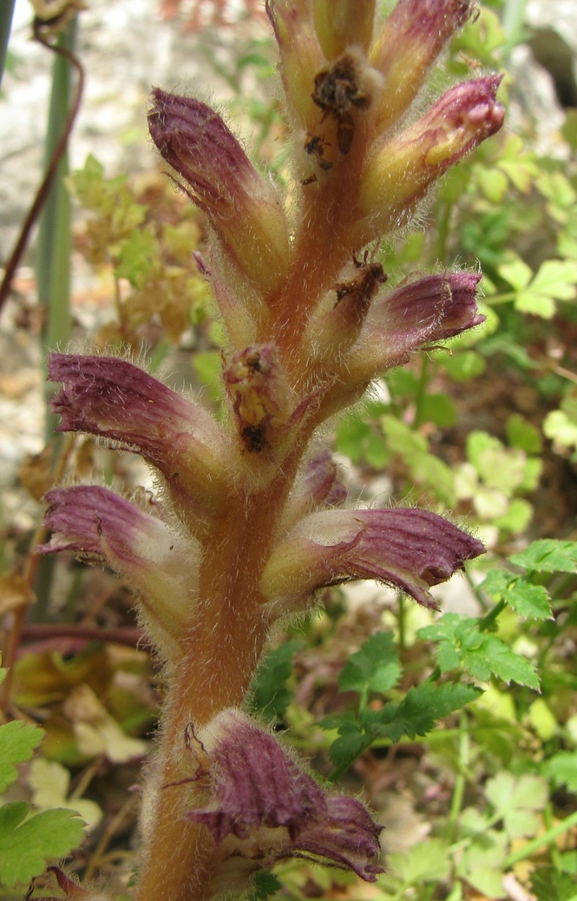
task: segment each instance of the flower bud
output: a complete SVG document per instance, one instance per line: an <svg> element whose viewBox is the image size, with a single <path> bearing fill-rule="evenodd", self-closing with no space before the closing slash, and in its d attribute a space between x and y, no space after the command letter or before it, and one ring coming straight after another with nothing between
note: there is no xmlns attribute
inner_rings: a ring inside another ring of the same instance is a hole
<svg viewBox="0 0 577 901"><path fill-rule="evenodd" d="M282 77L289 110L293 117L295 127L311 133L319 118L318 108L314 104L311 94L316 74L327 64L314 28L310 0L267 0L266 10L273 27L281 59L280 70Z"/></svg>
<svg viewBox="0 0 577 901"><path fill-rule="evenodd" d="M377 130L381 132L402 117L425 81L431 67L453 33L465 23L473 7L471 0L399 0L372 47L370 55L370 63L386 77L386 89L380 97L380 107L376 119Z"/></svg>
<svg viewBox="0 0 577 901"><path fill-rule="evenodd" d="M274 430L286 424L289 413L289 388L282 370L277 361L273 344L250 347L234 355L230 364L224 371L224 381L233 403L233 409L237 420L238 432L247 451L257 453L270 446Z"/></svg>
<svg viewBox="0 0 577 901"><path fill-rule="evenodd" d="M375 10L375 0L313 0L314 23L317 36L322 49L328 60L337 59L349 46L356 45L367 51L372 38Z"/></svg>
<svg viewBox="0 0 577 901"><path fill-rule="evenodd" d="M342 505L346 499L347 493L345 486L340 480L337 466L328 450L322 450L306 462L302 476L293 495L290 499L283 517L283 529L290 529L296 522L316 508L338 506Z"/></svg>
<svg viewBox="0 0 577 901"><path fill-rule="evenodd" d="M380 147L368 159L361 180L359 206L371 225L371 235L398 227L407 221L413 213L417 203L426 193L429 186L452 165L501 128L504 116L503 107L496 101L496 92L501 80L501 76L489 76L457 85L445 93L425 116Z"/></svg>
<svg viewBox="0 0 577 901"><path fill-rule="evenodd" d="M305 334L305 347L313 362L323 362L333 360L353 346L359 337L372 303L380 288L388 279L380 263L368 263L363 265L358 264L349 277L334 285L329 298L330 307L324 302L317 309L308 322Z"/></svg>
<svg viewBox="0 0 577 901"><path fill-rule="evenodd" d="M385 510L324 511L306 516L275 549L265 568L261 582L261 592L280 610L302 609L312 590L356 579L374 579L398 588L410 595L422 605L434 609L438 608L427 588L446 580L467 561L485 552L482 543L440 516L425 510L400 508Z"/></svg>
<svg viewBox="0 0 577 901"><path fill-rule="evenodd" d="M196 600L194 594L197 581L198 549L194 540L185 540L171 527L156 516L152 516L108 489L93 484L52 489L45 497L49 505L45 523L53 533L49 543L38 548L41 553L49 554L64 551L71 551L84 561L105 563L125 578L138 591L142 617L156 645L168 659L174 660L186 620Z"/></svg>
<svg viewBox="0 0 577 901"><path fill-rule="evenodd" d="M153 105L148 116L150 134L165 161L180 175L185 190L199 207L205 211L218 234L224 249L230 253L241 270L264 294L268 294L278 285L286 271L289 253L288 229L284 212L273 185L257 173L236 139L216 112L197 99L173 95L156 88L152 92Z"/></svg>
<svg viewBox="0 0 577 901"><path fill-rule="evenodd" d="M216 515L226 501L228 489L227 473L230 468L230 457L227 453L228 443L221 428L206 411L181 397L159 381L127 361L109 357L51 354L48 370L50 380L65 383L53 400L53 408L62 418L58 431L85 432L112 440L121 448L139 453L162 472L175 500L186 495L189 505L200 515Z"/></svg>
<svg viewBox="0 0 577 901"><path fill-rule="evenodd" d="M332 864L352 871L367 882L376 882L376 875L384 871L376 863L380 850L378 837L382 827L375 823L362 803L355 799L327 792L286 754L275 737L261 729L239 710L230 709L223 711L207 725L194 731L203 768L196 777L207 784L210 800L206 806L188 812L185 818L210 830L217 848L215 874L211 889L214 894L244 891L251 874L262 868L268 869L278 861L297 856Z"/></svg>

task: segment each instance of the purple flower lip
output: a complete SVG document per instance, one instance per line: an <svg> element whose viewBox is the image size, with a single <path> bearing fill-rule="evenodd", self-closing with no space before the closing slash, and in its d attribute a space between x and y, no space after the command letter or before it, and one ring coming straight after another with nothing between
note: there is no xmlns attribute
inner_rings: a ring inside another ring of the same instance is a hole
<svg viewBox="0 0 577 901"><path fill-rule="evenodd" d="M251 183L258 181L256 173L239 143L216 112L201 101L188 97L174 95L155 87L152 92L152 107L148 115L149 129L153 140L166 162L181 175L189 187L197 204L213 214L228 215L227 208L231 205L234 190L250 190Z"/></svg>
<svg viewBox="0 0 577 901"><path fill-rule="evenodd" d="M266 566L261 583L263 595L273 601L299 608L315 589L356 579L374 579L396 587L410 595L422 605L434 609L438 608L428 589L446 580L463 567L465 562L485 552L482 543L443 518L426 510L397 508L388 510L326 511L306 516L275 550Z"/></svg>
<svg viewBox="0 0 577 901"><path fill-rule="evenodd" d="M367 882L374 882L383 869L376 862L380 852L378 837L382 828L372 820L366 808L357 800L327 793L285 753L275 738L259 728L238 710L225 710L198 732L202 772L207 774L212 799L207 806L188 812L185 818L209 828L224 860L234 867L234 858L254 861L253 870L292 857L303 857L351 870Z"/></svg>
<svg viewBox="0 0 577 901"><path fill-rule="evenodd" d="M63 418L57 430L89 433L113 441L122 449L137 452L162 472L173 490L182 485L186 486L199 511L216 511L226 497L226 452L228 442L221 428L206 411L185 399L133 364L121 359L111 357L52 354L49 361L48 373L51 380L64 383L53 399L52 408Z"/></svg>
<svg viewBox="0 0 577 901"><path fill-rule="evenodd" d="M193 98L174 95L155 87L152 93L152 106L148 116L150 134L163 158L179 175L181 185L193 202L206 212L219 237L222 247L232 256L240 270L265 294L275 287L288 264L289 250L288 228L284 211L272 183L261 176L253 166L235 137L218 114L207 105Z"/></svg>
<svg viewBox="0 0 577 901"><path fill-rule="evenodd" d="M478 286L481 276L477 273L467 271L439 273L402 284L392 291L379 297L369 312L347 370L349 383L364 384L393 367L407 361L411 354L426 346L431 346L477 326L486 320L477 307Z"/></svg>
<svg viewBox="0 0 577 901"><path fill-rule="evenodd" d="M40 553L49 554L70 550L83 561L105 563L129 582L138 592L143 619L156 643L164 652L171 650L171 659L175 658L186 620L194 603L197 580L198 550L194 540L184 538L159 516L153 516L106 488L94 485L77 485L50 490L46 497L48 505L45 521L52 534L49 543L37 547Z"/></svg>

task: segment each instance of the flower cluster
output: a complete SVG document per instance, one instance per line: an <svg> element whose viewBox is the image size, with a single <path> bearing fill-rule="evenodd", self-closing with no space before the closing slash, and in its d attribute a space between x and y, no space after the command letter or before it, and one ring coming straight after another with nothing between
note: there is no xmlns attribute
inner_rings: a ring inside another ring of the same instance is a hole
<svg viewBox="0 0 577 901"><path fill-rule="evenodd" d="M105 561L137 588L142 619L167 666L169 694L149 810L139 898L207 896L243 888L252 871L291 855L311 857L349 868L368 881L376 879L379 830L359 801L328 795L284 753L274 738L238 712L274 621L306 609L315 590L351 579L378 579L435 609L429 590L484 551L480 542L437 514L417 509L349 510L330 454L309 449L316 429L331 416L359 399L373 379L419 350L481 323L476 301L479 273L448 271L408 280L391 290L382 266L364 248L409 221L438 177L502 125L503 111L496 99L499 77L489 74L450 89L420 118L410 111L433 65L454 32L465 23L473 8L471 0L400 0L386 22L377 22L375 0L267 0L266 8L278 44L286 110L294 143L294 186L290 208L271 179L260 174L222 118L203 102L154 89L149 117L150 134L177 182L206 215L213 236L202 271L211 283L228 340L222 367L227 411L222 422L124 359L53 354L49 375L63 385L53 401L64 431L88 432L141 455L157 473L160 499L146 510L100 486L77 485L49 492L47 523L53 534L43 552L71 550L84 559ZM185 729L192 733L197 765L192 777L180 742ZM190 799L176 817L171 799L176 791Z"/></svg>

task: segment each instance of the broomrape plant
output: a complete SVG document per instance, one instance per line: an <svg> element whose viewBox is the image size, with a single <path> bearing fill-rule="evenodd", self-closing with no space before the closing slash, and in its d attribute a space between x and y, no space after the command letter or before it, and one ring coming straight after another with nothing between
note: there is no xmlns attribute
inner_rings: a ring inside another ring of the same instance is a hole
<svg viewBox="0 0 577 901"><path fill-rule="evenodd" d="M286 204L271 179L258 173L219 114L200 101L154 88L149 115L150 134L176 181L207 216L212 231L209 255L197 261L213 290L228 338L222 373L228 410L223 423L128 361L112 357L53 354L49 377L62 385L52 405L61 416L60 431L90 433L141 455L158 475L159 495L147 510L101 486L81 484L50 491L47 523L53 535L44 553L72 550L83 559L105 562L133 584L138 593L140 618L165 665L167 692L155 756L147 772L141 825L142 851L135 901L202 899L247 890L256 871L295 855L350 869L371 883L379 872L379 828L361 802L322 789L278 740L242 710L246 695L271 631L279 620L309 610L316 590L354 579L376 579L396 587L427 607L436 607L429 591L484 551L480 542L442 517L421 509L348 509L334 462L315 440L319 426L360 399L372 380L420 349L474 327L483 320L475 304L479 273L450 271L408 280L389 291L383 268L366 249L411 222L431 186L451 166L502 126L503 109L496 99L500 78L490 74L452 87L422 115L411 111L440 52L473 11L470 0L400 0L384 23L375 19L375 0L268 0L266 8L278 46L285 107L292 135L294 183ZM59 879L68 895L92 896L60 874Z"/></svg>

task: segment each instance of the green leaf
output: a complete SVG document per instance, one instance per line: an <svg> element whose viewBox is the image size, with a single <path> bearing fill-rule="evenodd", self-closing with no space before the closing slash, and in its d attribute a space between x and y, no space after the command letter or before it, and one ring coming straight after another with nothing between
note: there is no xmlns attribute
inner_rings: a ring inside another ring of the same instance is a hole
<svg viewBox="0 0 577 901"><path fill-rule="evenodd" d="M132 232L126 241L122 244L118 257L118 264L115 271L118 278L126 278L135 288L144 288L149 280L157 261L159 251L158 246L158 241L150 229L142 228Z"/></svg>
<svg viewBox="0 0 577 901"><path fill-rule="evenodd" d="M439 642L434 653L442 672L457 668L454 662L458 659L461 666L474 677L482 681L488 681L492 674L506 682L514 681L538 691L539 679L532 663L524 657L517 654L503 641L495 636L479 630L480 621L460 614L450 613L444 615L436 623L418 630L417 635L423 639Z"/></svg>
<svg viewBox="0 0 577 901"><path fill-rule="evenodd" d="M0 792L4 792L8 786L18 778L17 765L31 758L34 750L41 742L44 734L42 729L19 720L15 720L0 726Z"/></svg>
<svg viewBox="0 0 577 901"><path fill-rule="evenodd" d="M540 539L533 542L522 551L511 556L511 562L531 572L564 572L573 573L577 572L577 542L565 541L553 539Z"/></svg>
<svg viewBox="0 0 577 901"><path fill-rule="evenodd" d="M336 448L353 462L357 463L364 459L369 446L375 452L374 443L375 433L372 427L360 416L356 414L343 419L337 428L336 443ZM378 437L384 454L385 450L382 438Z"/></svg>
<svg viewBox="0 0 577 901"><path fill-rule="evenodd" d="M194 354L192 361L193 367L201 383L206 390L211 400L218 402L222 396L221 374L222 366L221 354L217 351L201 351Z"/></svg>
<svg viewBox="0 0 577 901"><path fill-rule="evenodd" d="M496 813L502 817L505 829L510 839L535 835L539 828L540 821L536 814L544 809L549 797L547 781L542 777L534 775L523 775L517 778L511 772L502 772L487 781L485 792L488 799L494 807Z"/></svg>
<svg viewBox="0 0 577 901"><path fill-rule="evenodd" d="M451 869L451 863L448 845L443 839L433 837L409 847L405 853L391 853L387 858L388 868L397 878L401 880L404 887L414 886L419 887L422 883L431 882L438 882L449 877Z"/></svg>
<svg viewBox="0 0 577 901"><path fill-rule="evenodd" d="M510 446L519 448L529 454L540 454L542 451L542 439L540 430L529 422L519 414L515 413L509 417L506 427L507 438Z"/></svg>
<svg viewBox="0 0 577 901"><path fill-rule="evenodd" d="M6 885L11 887L19 883L28 883L36 876L43 872L50 859L65 857L81 842L84 834L82 822L74 811L59 809L41 812L26 819L30 806L23 802L14 802L0 808L0 880Z"/></svg>
<svg viewBox="0 0 577 901"><path fill-rule="evenodd" d="M247 895L248 901L263 901L268 897L277 893L283 887L274 874L266 871L257 871L253 878L254 890Z"/></svg>
<svg viewBox="0 0 577 901"><path fill-rule="evenodd" d="M486 361L477 351L471 350L450 354L438 354L435 358L443 367L452 379L458 382L464 382L483 374L486 368Z"/></svg>
<svg viewBox="0 0 577 901"><path fill-rule="evenodd" d="M379 722L378 734L395 742L405 735L412 739L417 736L423 736L432 730L438 720L463 707L475 699L482 693L477 687L460 683L452 683L438 684L426 682L410 689L400 703L388 703L375 715L374 720Z"/></svg>
<svg viewBox="0 0 577 901"><path fill-rule="evenodd" d="M529 619L534 619L538 620L551 618L552 614L548 590L543 586L535 585L523 577L517 577L503 571L491 570L482 584L483 590L496 601L503 600L513 608L519 615Z"/></svg>
<svg viewBox="0 0 577 901"><path fill-rule="evenodd" d="M533 507L527 500L520 498L513 498L510 502L507 511L501 515L496 515L493 519L494 525L501 529L505 530L514 534L518 534L525 531L531 521L533 514Z"/></svg>
<svg viewBox="0 0 577 901"><path fill-rule="evenodd" d="M452 470L442 461L434 455L430 453L427 439L395 416L385 415L380 420L386 440L387 450L400 456L417 484L424 485L440 499L450 504L454 499L454 480Z"/></svg>
<svg viewBox="0 0 577 901"><path fill-rule="evenodd" d="M544 763L542 770L545 775L553 782L555 786L566 785L568 790L577 794L577 750L572 751L565 751L557 753Z"/></svg>
<svg viewBox="0 0 577 901"><path fill-rule="evenodd" d="M509 262L504 263L498 267L498 274L513 287L517 291L524 289L529 285L533 274L531 269L521 258L517 258Z"/></svg>
<svg viewBox="0 0 577 901"><path fill-rule="evenodd" d="M482 650L483 657L490 672L507 683L513 682L539 690L539 678L532 663L527 659L515 653L505 642L493 635L487 635Z"/></svg>
<svg viewBox="0 0 577 901"><path fill-rule="evenodd" d="M422 400L419 408L420 422L431 422L439 427L444 428L453 426L456 421L456 409L454 403L448 395L440 393L433 394L431 393L426 395Z"/></svg>
<svg viewBox="0 0 577 901"><path fill-rule="evenodd" d="M253 712L258 713L267 721L282 720L294 693L285 686L292 672L293 658L295 654L303 645L302 641L294 639L285 643L268 653L262 664L258 668L253 680L251 688L251 700L250 705Z"/></svg>
<svg viewBox="0 0 577 901"><path fill-rule="evenodd" d="M369 691L381 693L386 692L396 685L400 677L400 666L392 634L383 632L374 635L364 642L360 650L353 654L341 672L338 683L340 692L354 691L360 694Z"/></svg>
<svg viewBox="0 0 577 901"><path fill-rule="evenodd" d="M513 579L503 599L522 617L538 620L552 618L552 612L549 593L544 586L534 585L523 578Z"/></svg>
<svg viewBox="0 0 577 901"><path fill-rule="evenodd" d="M551 439L558 448L560 446L565 448L577 447L577 422L575 418L562 409L558 409L549 412L544 420L543 429L545 436Z"/></svg>
<svg viewBox="0 0 577 901"><path fill-rule="evenodd" d="M531 875L531 889L539 901L572 901L576 896L575 878L574 874L560 872L559 870L551 866L545 866L535 869Z"/></svg>
<svg viewBox="0 0 577 901"><path fill-rule="evenodd" d="M357 729L357 731L352 731L339 736L331 745L329 753L332 763L339 769L346 769L370 746L370 737L364 734Z"/></svg>
<svg viewBox="0 0 577 901"><path fill-rule="evenodd" d="M549 319L554 315L556 309L555 300L571 300L576 296L577 268L577 262L570 260L546 260L541 266L534 278L529 285L518 290L515 305L518 310L540 316Z"/></svg>

